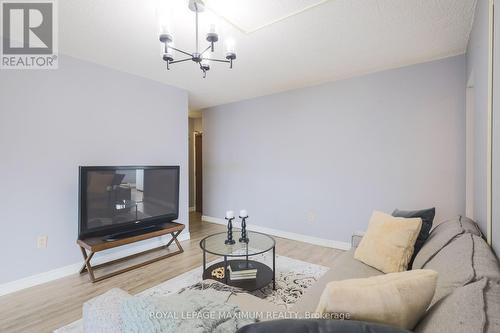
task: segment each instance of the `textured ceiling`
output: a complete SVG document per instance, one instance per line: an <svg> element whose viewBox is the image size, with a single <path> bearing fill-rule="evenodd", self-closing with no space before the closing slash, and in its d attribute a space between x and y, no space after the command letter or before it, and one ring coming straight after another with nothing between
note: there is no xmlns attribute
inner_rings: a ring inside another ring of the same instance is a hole
<svg viewBox="0 0 500 333"><path fill-rule="evenodd" d="M214 13L245 33L251 33L292 16L331 0L239 0L206 0L205 2L208 8L214 12Z"/></svg>
<svg viewBox="0 0 500 333"><path fill-rule="evenodd" d="M194 14L187 9L187 0L59 0L59 16L60 52L79 58L183 88L189 91L190 109L197 109L340 79L347 78L371 72L432 60L465 52L474 12L475 0L331 0L281 20L285 16L319 1L290 1L290 8L285 7L286 1L276 0L257 1L262 5L250 6L250 0L235 0L251 17L244 23L249 30L278 20L279 21L247 34L210 11L201 14L202 37L211 23L216 23L222 40L232 37L236 42L237 59L233 70L229 70L225 64L214 64L206 79L202 79L200 71L192 62L177 64L168 72L161 58L158 32L157 7L168 6L171 10L170 23L177 47L194 50ZM218 57L222 55L223 45L216 45ZM234 18L239 14L227 10L225 14Z"/></svg>

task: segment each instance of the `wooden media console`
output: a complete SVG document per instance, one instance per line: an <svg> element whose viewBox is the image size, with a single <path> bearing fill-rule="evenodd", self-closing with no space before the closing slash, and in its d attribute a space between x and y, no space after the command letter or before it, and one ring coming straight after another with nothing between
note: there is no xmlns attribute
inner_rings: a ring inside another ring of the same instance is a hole
<svg viewBox="0 0 500 333"><path fill-rule="evenodd" d="M164 259L183 252L183 249L177 238L180 233L184 230L185 225L173 222L169 222L158 225L153 231L146 231L142 234L123 238L115 240L106 240L105 237L92 237L76 240L81 250L84 260L84 264L80 271L81 274L88 272L91 281L96 282L146 265L159 260ZM162 236L170 234L172 238L167 244L148 250L103 263L92 267L91 260L95 253L140 241ZM140 263L97 277L95 275L95 269L107 266L149 253L163 249L167 249L175 241L178 250L174 252L170 252L164 255L150 259Z"/></svg>

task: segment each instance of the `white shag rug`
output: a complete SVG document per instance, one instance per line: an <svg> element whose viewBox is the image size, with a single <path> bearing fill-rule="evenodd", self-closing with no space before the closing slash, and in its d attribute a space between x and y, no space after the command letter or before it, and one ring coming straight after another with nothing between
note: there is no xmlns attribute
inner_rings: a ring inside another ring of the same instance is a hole
<svg viewBox="0 0 500 333"><path fill-rule="evenodd" d="M322 276L328 269L327 267L277 255L276 258L276 290L273 290L271 284L261 289L250 293L256 296L281 307L285 310L295 303L302 295L304 291ZM200 266L146 290L138 294L141 296L167 296L201 281L202 279L202 266ZM62 327L54 331L54 333L83 333L83 323L81 319ZM267 253L251 258L254 260L265 263L272 268L272 255ZM207 267L219 261L221 260L217 260L207 264Z"/></svg>

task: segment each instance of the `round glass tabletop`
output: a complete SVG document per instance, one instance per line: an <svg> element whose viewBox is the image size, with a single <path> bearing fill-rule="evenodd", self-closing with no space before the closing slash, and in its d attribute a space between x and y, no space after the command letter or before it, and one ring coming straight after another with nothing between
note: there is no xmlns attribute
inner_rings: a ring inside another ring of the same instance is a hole
<svg viewBox="0 0 500 333"><path fill-rule="evenodd" d="M241 231L237 230L233 232L233 239L235 240L235 244L229 245L224 243L227 238L227 232L217 233L206 237L200 241L200 247L205 251L212 254L231 257L251 256L263 253L268 251L275 247L275 240L270 236L257 232L247 231L247 238L249 239L248 243L243 242L239 242L241 235Z"/></svg>

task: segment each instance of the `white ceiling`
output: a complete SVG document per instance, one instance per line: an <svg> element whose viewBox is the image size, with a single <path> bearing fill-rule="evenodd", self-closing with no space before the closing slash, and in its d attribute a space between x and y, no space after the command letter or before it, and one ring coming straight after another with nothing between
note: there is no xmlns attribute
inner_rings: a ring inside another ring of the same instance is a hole
<svg viewBox="0 0 500 333"><path fill-rule="evenodd" d="M299 14L304 11L310 9L330 0L239 0L206 0L207 7L214 13L245 33L251 33L295 15Z"/></svg>
<svg viewBox="0 0 500 333"><path fill-rule="evenodd" d="M168 7L171 11L169 23L175 38L176 47L194 51L194 14L187 9L187 0L59 0L59 52L189 90L190 109L197 109L364 74L464 53L472 23L475 0L328 0L231 0L236 6L222 6L227 0L208 0L207 4L220 13L219 17L209 10L199 17L203 36L208 30L209 24L215 23L222 40L233 38L236 43L237 59L231 71L225 64L214 64L206 79L202 79L200 70L191 62L174 65L168 72L161 58L158 36L158 8ZM223 43L217 43L216 56L222 56Z"/></svg>

